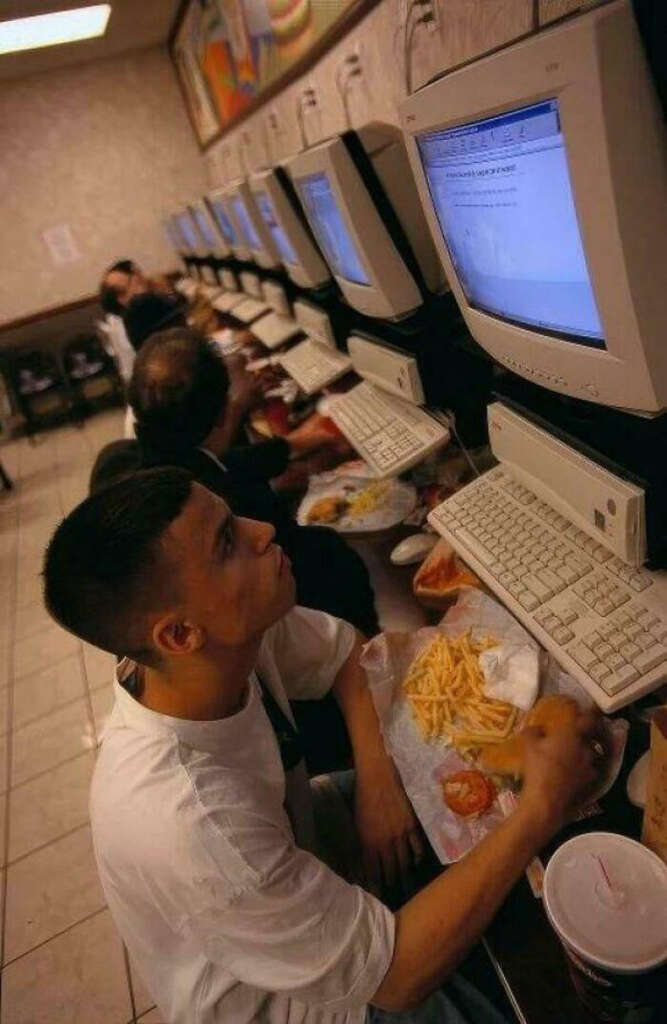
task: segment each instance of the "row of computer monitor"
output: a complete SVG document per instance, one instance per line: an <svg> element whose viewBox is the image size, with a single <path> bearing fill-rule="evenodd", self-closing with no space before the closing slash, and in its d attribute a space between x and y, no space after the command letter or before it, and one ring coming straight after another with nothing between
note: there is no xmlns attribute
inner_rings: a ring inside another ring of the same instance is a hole
<svg viewBox="0 0 667 1024"><path fill-rule="evenodd" d="M413 175L402 183L406 196L413 188L441 266L475 340L500 363L550 389L595 402L655 414L667 408L667 346L664 335L667 318L667 133L629 0L615 1L453 72L409 97L402 107L402 141ZM399 319L420 305L425 291L418 264L398 244L384 205L375 194L347 136L333 138L272 168L213 192L170 221L174 245L187 252L250 259L266 269L282 264L294 283L315 289L334 276L349 304L366 315Z"/></svg>

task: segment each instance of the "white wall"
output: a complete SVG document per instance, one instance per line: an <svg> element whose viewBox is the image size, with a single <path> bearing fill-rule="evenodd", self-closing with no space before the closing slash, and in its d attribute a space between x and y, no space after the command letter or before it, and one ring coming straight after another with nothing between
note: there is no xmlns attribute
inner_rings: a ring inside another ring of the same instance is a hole
<svg viewBox="0 0 667 1024"><path fill-rule="evenodd" d="M150 271L168 269L176 263L159 227L161 213L205 190L206 166L194 140L170 59L163 48L152 48L119 57L0 83L0 323L81 298L96 292L102 270L113 260L130 256ZM69 223L83 258L75 263L54 267L40 233L43 229Z"/></svg>

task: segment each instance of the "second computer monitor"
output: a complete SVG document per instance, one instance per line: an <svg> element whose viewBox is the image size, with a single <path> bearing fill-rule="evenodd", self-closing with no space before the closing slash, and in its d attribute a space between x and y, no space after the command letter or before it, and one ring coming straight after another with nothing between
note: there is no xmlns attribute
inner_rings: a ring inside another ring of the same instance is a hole
<svg viewBox="0 0 667 1024"><path fill-rule="evenodd" d="M211 192L204 198L212 215L213 221L224 246L235 254L240 243L234 226L228 214L226 205L227 201L224 188Z"/></svg>
<svg viewBox="0 0 667 1024"><path fill-rule="evenodd" d="M252 176L249 182L259 213L272 237L286 271L296 285L310 289L319 288L331 280L331 273L318 250L304 221L301 211L296 209L292 186L284 172L279 169L262 171Z"/></svg>
<svg viewBox="0 0 667 1024"><path fill-rule="evenodd" d="M336 137L292 158L287 165L307 217L320 248L348 303L360 312L374 317L393 320L403 317L419 307L423 300L420 289L394 242L343 139Z"/></svg>

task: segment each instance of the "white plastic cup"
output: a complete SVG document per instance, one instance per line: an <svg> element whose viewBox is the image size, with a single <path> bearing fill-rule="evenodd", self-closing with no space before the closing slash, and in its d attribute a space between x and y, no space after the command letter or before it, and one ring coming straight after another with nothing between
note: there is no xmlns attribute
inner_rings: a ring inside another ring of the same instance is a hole
<svg viewBox="0 0 667 1024"><path fill-rule="evenodd" d="M639 843L621 835L600 832L581 835L563 844L550 859L544 878L543 900L547 915L565 950L572 979L580 1001L596 1019L615 1024L638 1024L667 1018L667 867L655 854Z"/></svg>

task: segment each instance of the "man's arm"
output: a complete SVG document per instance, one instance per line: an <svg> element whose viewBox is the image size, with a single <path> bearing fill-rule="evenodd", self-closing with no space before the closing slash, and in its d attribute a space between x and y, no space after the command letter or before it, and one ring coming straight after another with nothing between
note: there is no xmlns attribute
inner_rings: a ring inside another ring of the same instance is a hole
<svg viewBox="0 0 667 1024"><path fill-rule="evenodd" d="M439 985L481 936L505 897L534 855L571 816L574 809L591 787L597 775L591 741L599 732L599 723L592 715L582 713L575 729L562 728L545 737L536 730L525 730L528 738L523 793L518 810L480 843L463 859L451 867L401 908L395 916L396 932L393 958L389 969L371 1002L384 1009L395 1010L415 1006Z"/></svg>
<svg viewBox="0 0 667 1024"><path fill-rule="evenodd" d="M355 817L362 849L364 871L368 885L376 892L381 891L383 879L390 888L395 886L400 876L406 877L414 860L418 861L424 852L421 831L392 761L385 749L377 716L364 671L358 663L364 640L358 633L355 644L348 658L337 674L332 690L344 716L353 752L356 772L355 797Z"/></svg>

